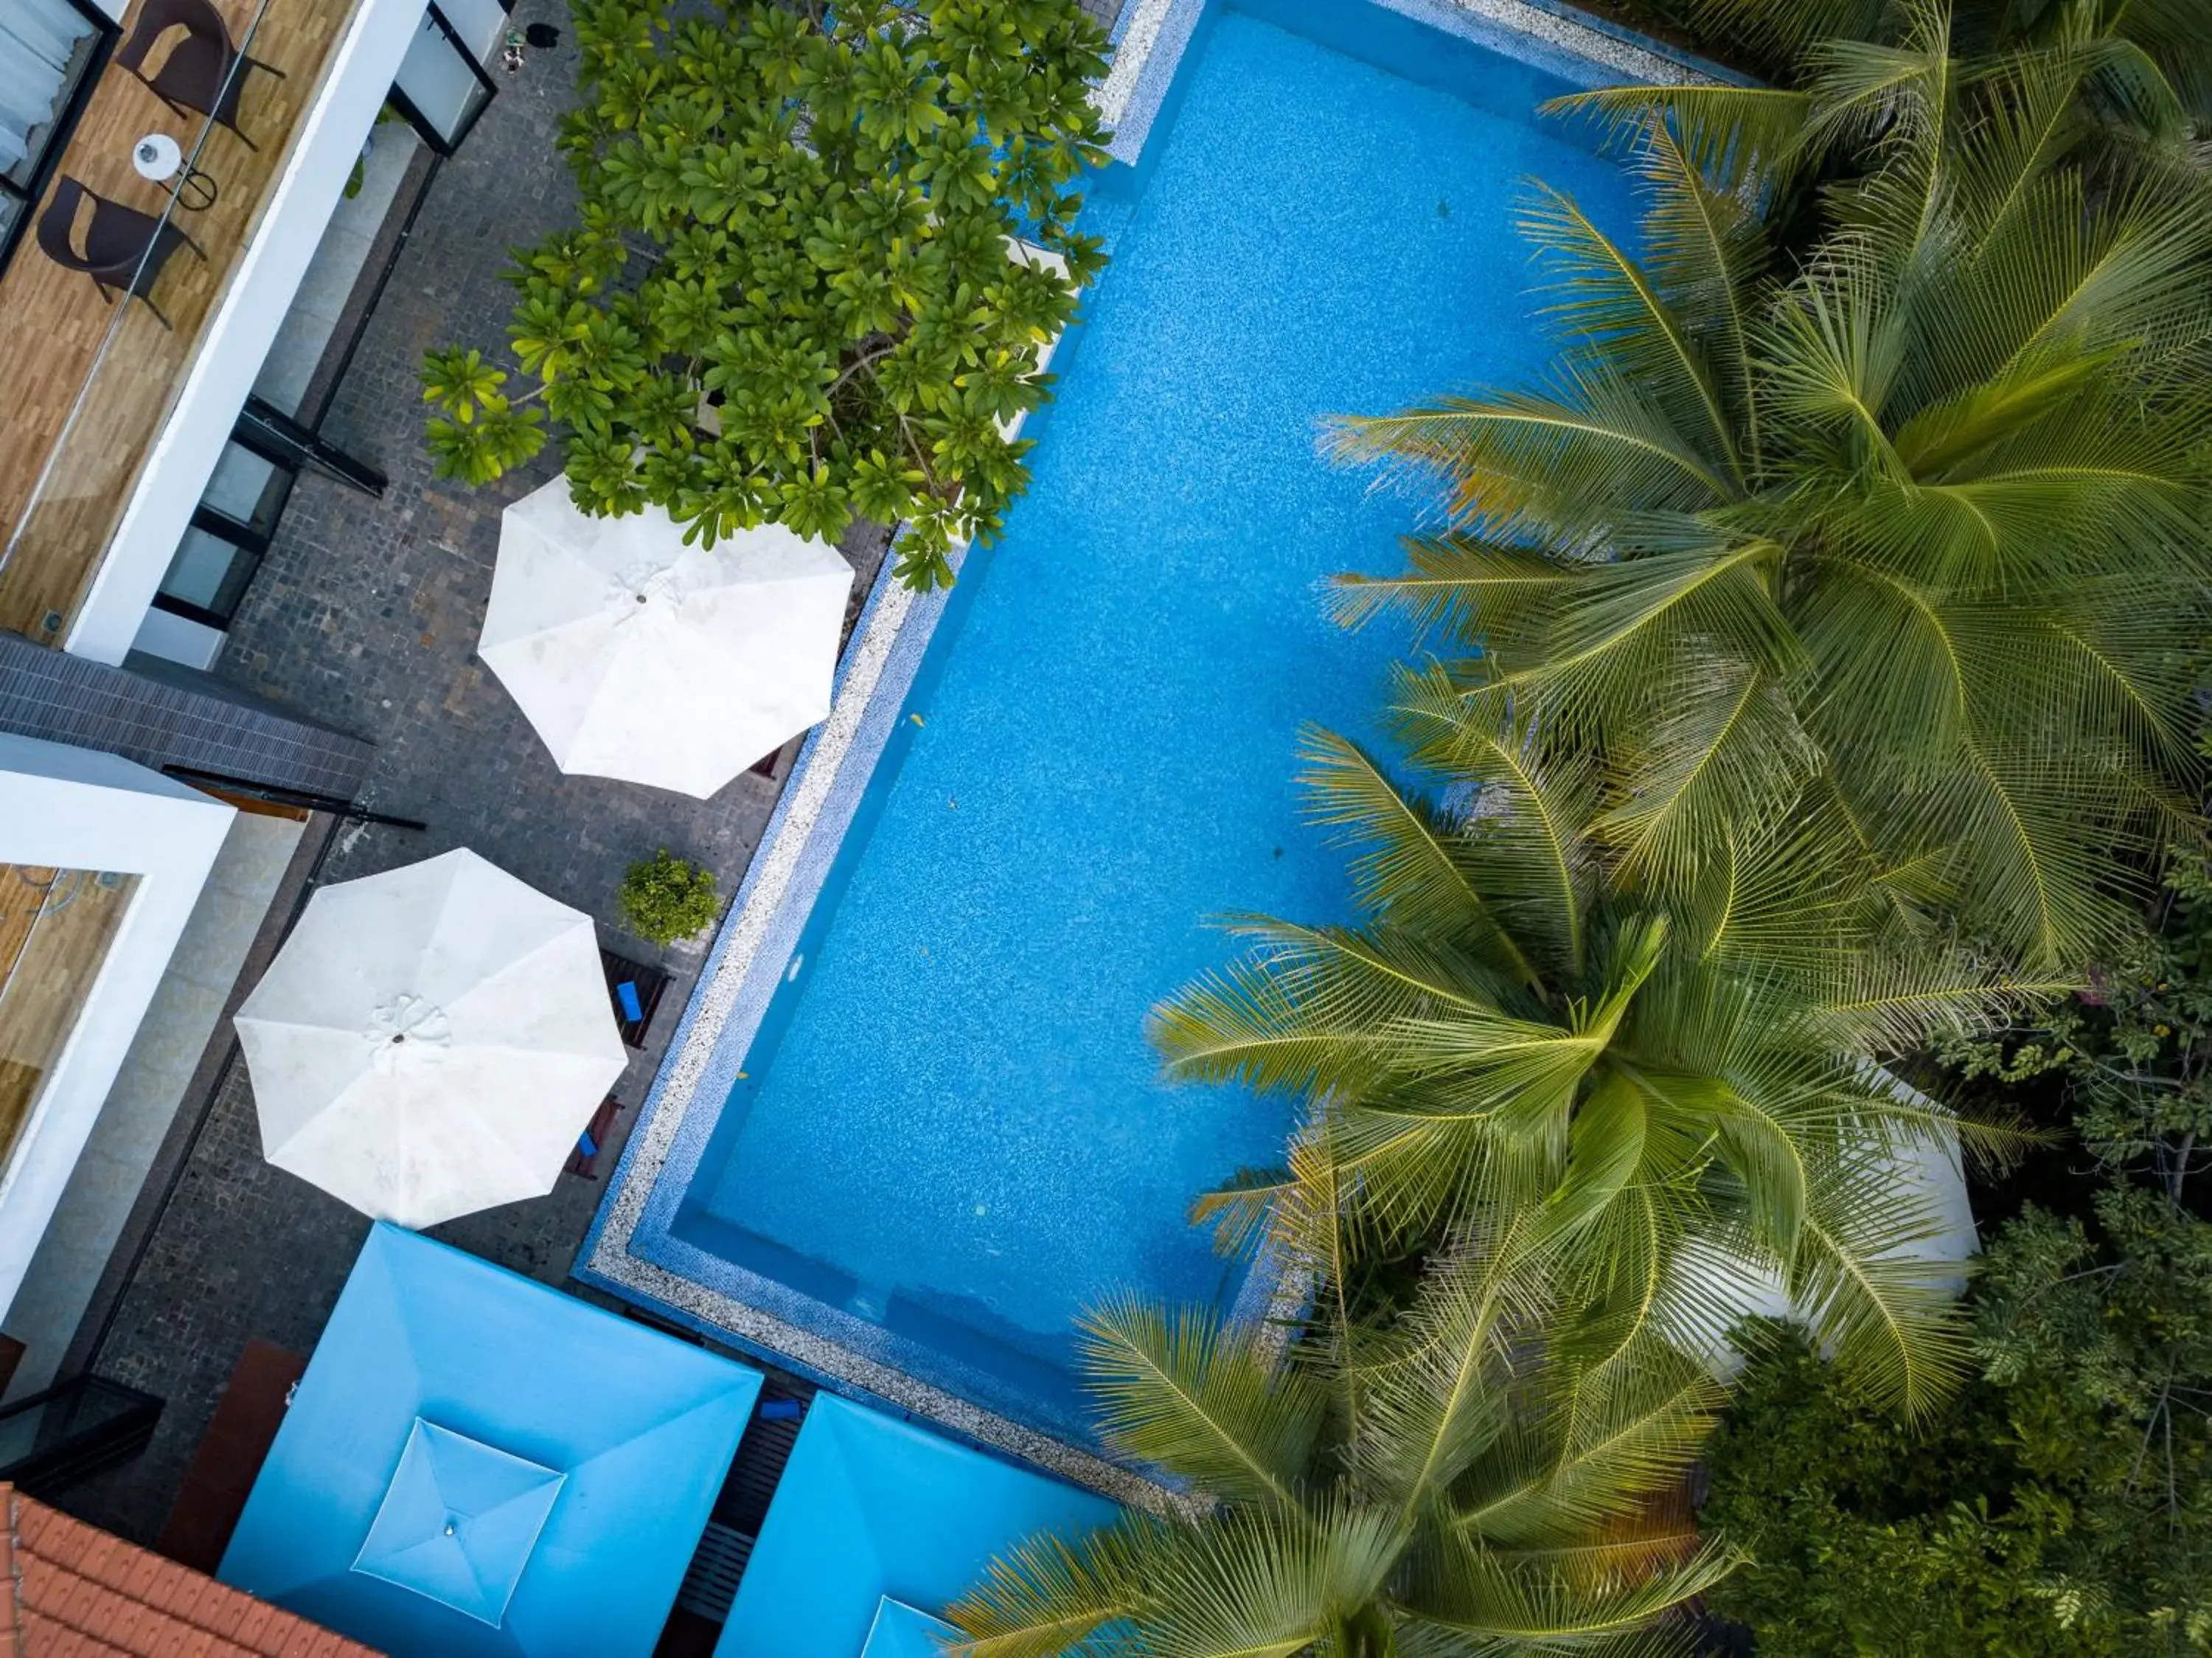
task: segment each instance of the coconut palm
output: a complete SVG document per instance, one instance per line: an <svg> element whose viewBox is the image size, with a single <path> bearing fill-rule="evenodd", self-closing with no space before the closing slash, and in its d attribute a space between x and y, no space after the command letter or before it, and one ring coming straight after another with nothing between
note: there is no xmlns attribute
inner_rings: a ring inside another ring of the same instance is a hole
<svg viewBox="0 0 2212 1658"><path fill-rule="evenodd" d="M1340 1283L1343 1258L1401 1251L1472 1223L1528 1216L1524 1240L1594 1354L1652 1339L1709 1353L1744 1308L1741 1285L1763 1280L1785 1290L1819 1338L1872 1397L1917 1414L1942 1397L1966 1358L1954 1308L1958 1267L1927 1247L1940 1230L1926 1170L1956 1156L1959 1121L1865 1057L1920 1045L1936 1027L1985 1017L2008 991L1864 946L1863 902L1815 828L1789 842L1729 840L1696 889L1664 905L1607 880L1596 768L1527 728L1510 741L1440 672L1401 687L1401 716L1430 733L1416 758L1445 774L1489 779L1443 805L1402 789L1359 747L1322 733L1310 737L1307 780L1317 815L1359 844L1353 880L1365 923L1347 928L1243 917L1251 953L1183 990L1156 1010L1154 1035L1175 1077L1246 1082L1296 1100L1310 1121L1285 1170L1255 1173L1200 1204L1238 1242L1259 1234ZM1975 1126L1974 1141L2002 1153L2003 1132Z"/></svg>
<svg viewBox="0 0 2212 1658"><path fill-rule="evenodd" d="M1340 451L1446 480L1451 527L1414 541L1406 576L1342 581L1334 601L1347 624L1393 609L1468 648L1454 677L1462 704L1501 729L1531 725L1596 754L1598 827L1625 877L1666 897L1693 888L1715 850L1812 812L1838 828L1901 917L1947 914L2023 962L2078 963L2132 927L2149 852L2197 823L2194 655L2208 625L2207 479L2212 429L2212 217L2178 193L2143 185L2091 198L2078 172L2046 166L2032 109L1988 121L1954 154L1941 87L1908 79L1890 88L1877 171L1837 201L1833 226L1802 265L1776 257L1753 192L1717 186L1662 119L1645 125L1632 162L1649 199L1639 257L1603 232L1567 197L1540 191L1524 228L1555 269L1565 346L1547 383L1342 423Z"/></svg>
<svg viewBox="0 0 2212 1658"><path fill-rule="evenodd" d="M1704 36L1774 69L1773 84L1613 88L1561 99L1553 107L1638 125L1648 112L1662 111L1708 168L1732 181L1747 170L1797 183L1857 173L1856 150L1885 137L1893 119L1927 109L1942 116L1944 143L1955 151L1980 124L2027 121L2039 157L2180 178L2203 174L2212 137L2212 0L1687 0L1688 21Z"/></svg>
<svg viewBox="0 0 2212 1658"><path fill-rule="evenodd" d="M1652 1653L1687 1645L1658 1620L1715 1582L1733 1563L1723 1546L1698 1543L1680 1501L1668 1502L1711 1423L1720 1391L1708 1375L1663 1350L1639 1350L1596 1374L1546 1345L1540 1308L1490 1248L1442 1262L1407 1313L1388 1329L1346 1326L1328 1314L1285 1356L1279 1331L1224 1326L1211 1309L1159 1310L1133 1301L1113 1303L1083 1322L1084 1355L1110 1450L1186 1484L1188 1497L1170 1517L1136 1516L1083 1542L1040 1537L1012 1551L949 1616L968 1638L949 1650L978 1658L1134 1654L1151 1658L1380 1658L1523 1653Z"/></svg>

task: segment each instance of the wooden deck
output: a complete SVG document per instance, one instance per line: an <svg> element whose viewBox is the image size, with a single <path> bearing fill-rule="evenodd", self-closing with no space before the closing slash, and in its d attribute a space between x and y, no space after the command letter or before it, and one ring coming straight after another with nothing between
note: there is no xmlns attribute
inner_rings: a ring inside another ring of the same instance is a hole
<svg viewBox="0 0 2212 1658"><path fill-rule="evenodd" d="M153 287L152 298L174 326L169 332L137 301L105 302L89 277L54 265L27 234L0 279L0 352L9 400L0 436L0 628L57 643L82 600L146 456L162 428L194 358L204 331L255 230L304 113L316 97L328 59L356 8L355 0L216 0L239 39L260 12L250 53L286 72L284 80L249 70L239 119L256 149L220 126L208 137L198 165L218 182L218 201L205 211L178 210L173 221L206 251L204 262L181 247L170 258ZM141 136L166 131L190 153L201 118L179 116L136 76L111 64L105 68L56 170L95 192L154 215L167 205L167 193L134 172L130 154ZM121 37L127 40L140 0L132 0Z"/></svg>
<svg viewBox="0 0 2212 1658"><path fill-rule="evenodd" d="M137 884L137 877L0 863L0 1162L3 1162L45 1078L75 1025Z"/></svg>

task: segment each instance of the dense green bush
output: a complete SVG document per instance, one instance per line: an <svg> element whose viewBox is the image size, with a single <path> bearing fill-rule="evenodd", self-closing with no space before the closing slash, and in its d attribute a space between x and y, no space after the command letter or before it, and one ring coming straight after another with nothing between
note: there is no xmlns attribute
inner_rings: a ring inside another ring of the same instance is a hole
<svg viewBox="0 0 2212 1658"><path fill-rule="evenodd" d="M2098 1203L2092 1226L2032 1210L2004 1228L1989 1254L1978 1297L1984 1374L1930 1428L1916 1430L1851 1399L1832 1368L1797 1345L1753 1368L1711 1451L1714 1489L1703 1521L1750 1551L1753 1564L1714 1592L1713 1610L1755 1631L1760 1658L1948 1658L1965 1654L2106 1658L2212 1652L2212 1227L2151 1192L2116 1181Z"/></svg>
<svg viewBox="0 0 2212 1658"><path fill-rule="evenodd" d="M719 893L712 872L662 850L651 858L637 860L629 866L618 893L618 905L626 924L640 936L659 946L694 936L714 923L719 911Z"/></svg>
<svg viewBox="0 0 2212 1658"><path fill-rule="evenodd" d="M511 394L507 373L474 350L434 351L423 369L431 447L442 472L483 483L535 454L556 422L577 504L602 515L659 504L707 539L767 520L832 539L855 516L904 524L900 574L920 586L950 582L951 546L994 532L1026 481L1025 442L1006 439L1000 424L1043 399L1041 348L1073 318L1077 293L1103 262L1096 241L1074 231L1081 170L1103 157L1085 81L1103 71L1102 33L1073 0L868 0L836 6L590 0L575 7L582 94L562 135L581 195L580 222L516 257L520 302L508 335L531 390ZM1017 235L1054 256L1040 261L1015 248Z"/></svg>
<svg viewBox="0 0 2212 1658"><path fill-rule="evenodd" d="M1997 1229L1974 1293L1978 1379L1923 1432L1909 1429L1853 1398L1835 1370L1796 1346L1753 1369L1713 1452L1714 1492L1705 1521L1749 1548L1758 1564L1716 1591L1715 1608L1756 1630L1761 1658L1814 1658L1990 1653L2014 1658L2114 1658L2212 1652L2212 1229L2192 1167L2212 1119L2203 1064L2212 1034L2212 885L2199 858L2176 857L2162 930L2041 1027L1953 1051L1970 1077L2005 1088L2061 1084L2081 1127L2071 1161L2101 1164L2075 1216L2032 1206ZM2064 1167L2050 1184L2064 1200Z"/></svg>

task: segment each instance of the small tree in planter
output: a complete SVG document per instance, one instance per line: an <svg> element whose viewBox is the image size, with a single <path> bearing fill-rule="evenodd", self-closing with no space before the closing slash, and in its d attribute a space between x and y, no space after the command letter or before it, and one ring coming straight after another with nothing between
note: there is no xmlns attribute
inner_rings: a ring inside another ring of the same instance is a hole
<svg viewBox="0 0 2212 1658"><path fill-rule="evenodd" d="M651 858L637 860L629 866L618 893L618 905L625 923L640 936L659 947L694 936L714 923L720 908L716 881L709 870L662 850Z"/></svg>
<svg viewBox="0 0 2212 1658"><path fill-rule="evenodd" d="M577 0L581 100L562 134L582 195L580 223L517 255L514 352L535 387L510 396L507 375L475 350L433 351L423 369L431 447L442 472L482 484L534 455L557 426L576 502L587 513L617 515L657 503L705 541L768 520L831 539L856 515L905 525L898 573L917 588L950 582L951 546L993 533L1027 480L1024 442L1003 436L1000 424L1046 396L1040 350L1073 317L1078 291L1103 264L1097 241L1073 230L1081 171L1104 160L1086 82L1104 71L1103 31L1073 0L864 0L857 5L711 3L678 9L667 0ZM1037 261L1013 246L1016 235L1057 256Z"/></svg>

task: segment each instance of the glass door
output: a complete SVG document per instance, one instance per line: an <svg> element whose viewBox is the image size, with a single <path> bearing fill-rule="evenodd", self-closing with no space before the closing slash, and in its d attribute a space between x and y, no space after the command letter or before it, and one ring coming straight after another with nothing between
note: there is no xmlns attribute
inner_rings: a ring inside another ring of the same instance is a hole
<svg viewBox="0 0 2212 1658"><path fill-rule="evenodd" d="M495 93L496 86L485 66L501 43L511 0L431 0L393 84L392 102L438 154L451 155Z"/></svg>
<svg viewBox="0 0 2212 1658"><path fill-rule="evenodd" d="M218 631L226 629L255 572L295 478L294 471L246 448L234 436L227 446L153 602L158 607Z"/></svg>
<svg viewBox="0 0 2212 1658"><path fill-rule="evenodd" d="M265 552L294 483L301 471L312 471L367 494L380 495L386 481L381 473L329 443L256 395L248 399L153 602L157 608L218 631L226 631Z"/></svg>

